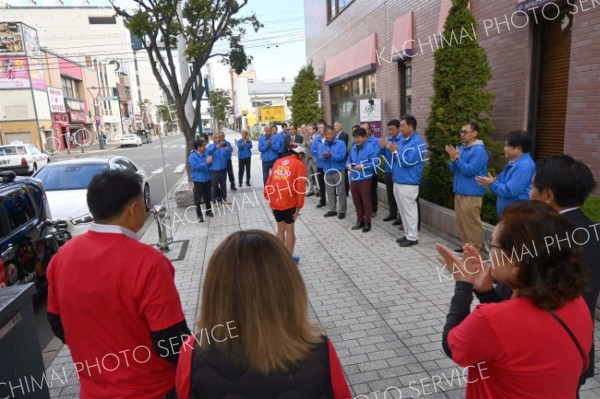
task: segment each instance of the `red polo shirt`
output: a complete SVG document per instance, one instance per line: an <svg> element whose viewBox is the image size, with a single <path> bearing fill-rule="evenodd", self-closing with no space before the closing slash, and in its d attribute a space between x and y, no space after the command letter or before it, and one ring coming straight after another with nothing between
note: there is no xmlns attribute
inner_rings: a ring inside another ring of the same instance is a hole
<svg viewBox="0 0 600 399"><path fill-rule="evenodd" d="M71 240L61 248L50 263L47 272L49 286L48 299L48 312L59 314L64 328L66 342L69 347L81 385L80 398L141 398L161 398L174 387L176 366L159 357L153 348L150 336L150 331L160 331L184 320L180 299L174 283L174 269L171 263L161 252L150 246L139 242L131 231L114 226L93 225L92 230Z"/></svg>

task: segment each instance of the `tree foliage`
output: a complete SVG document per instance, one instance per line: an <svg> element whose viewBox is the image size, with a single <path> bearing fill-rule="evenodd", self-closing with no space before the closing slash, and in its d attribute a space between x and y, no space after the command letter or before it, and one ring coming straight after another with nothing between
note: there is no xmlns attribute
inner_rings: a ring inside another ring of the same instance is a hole
<svg viewBox="0 0 600 399"><path fill-rule="evenodd" d="M209 103L212 109L212 113L217 123L217 130L221 129L225 120L227 116L227 111L230 106L230 92L222 89L217 89L212 91L210 95Z"/></svg>
<svg viewBox="0 0 600 399"><path fill-rule="evenodd" d="M194 82L200 82L198 97L202 98L204 91L201 69L211 58L222 57L238 74L245 70L251 58L246 55L242 41L249 24L256 32L262 26L254 14L247 16L239 16L240 10L247 4L249 0L186 0L181 11L181 18L178 12L178 0L132 0L137 9L133 10L116 5L114 0L109 0L118 15L124 18L125 24L132 33L142 39L142 44L148 55L153 73L169 104L174 104L178 123L186 139L186 156L193 148L195 133L200 120L200 101L196 102L193 120L187 120L185 106ZM178 40L183 40L185 49L185 55L190 66L190 77L184 82L180 82L178 77L179 67L177 60ZM216 43L221 48L226 45L230 49L222 52L214 52Z"/></svg>
<svg viewBox="0 0 600 399"><path fill-rule="evenodd" d="M478 138L483 140L490 157L490 169L499 172L498 165L501 165L502 158L498 143L490 137L494 127L488 117L492 111L494 95L485 89L492 75L485 51L480 47L476 34L477 22L468 8L469 0L453 0L444 28L440 44L434 55L435 63L433 77L434 94L432 98L431 112L429 117L425 134L428 142L429 164L424 177L422 196L430 201L449 208L453 209L453 177L448 167L449 157L445 150L447 144L460 145L459 132L464 123L471 119L478 120L481 130Z"/></svg>
<svg viewBox="0 0 600 399"><path fill-rule="evenodd" d="M292 118L294 124L298 126L304 123L315 122L322 118L322 114L321 109L318 103L318 93L321 88L314 72L314 68L311 64L300 69L298 75L292 88L291 104Z"/></svg>

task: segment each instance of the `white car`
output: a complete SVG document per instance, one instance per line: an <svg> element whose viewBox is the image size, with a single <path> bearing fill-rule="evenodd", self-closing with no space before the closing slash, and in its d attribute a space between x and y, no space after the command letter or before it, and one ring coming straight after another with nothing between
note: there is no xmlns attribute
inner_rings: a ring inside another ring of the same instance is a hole
<svg viewBox="0 0 600 399"><path fill-rule="evenodd" d="M47 154L41 152L33 145L20 142L14 142L9 145L4 145L0 146L0 171L13 171L18 175L34 174L37 170L49 163L49 158Z"/></svg>
<svg viewBox="0 0 600 399"><path fill-rule="evenodd" d="M71 235L75 236L86 232L93 220L87 205L87 187L94 176L107 170L127 170L135 172L142 177L144 198L146 209L150 209L151 201L148 178L145 172L126 157L118 156L112 156L107 158L84 158L53 162L39 171L33 176L41 181L45 189L52 216L56 218L66 220Z"/></svg>
<svg viewBox="0 0 600 399"><path fill-rule="evenodd" d="M142 141L140 137L136 135L132 134L125 134L127 135L123 135L120 141L120 145L121 147L132 146L142 146Z"/></svg>

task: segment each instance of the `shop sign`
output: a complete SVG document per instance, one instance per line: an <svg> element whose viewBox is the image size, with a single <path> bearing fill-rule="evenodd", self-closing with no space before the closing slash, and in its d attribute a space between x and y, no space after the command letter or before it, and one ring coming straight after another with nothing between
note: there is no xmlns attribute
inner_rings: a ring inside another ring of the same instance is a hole
<svg viewBox="0 0 600 399"><path fill-rule="evenodd" d="M72 123L86 123L86 119L85 114L83 111L70 110L69 113L70 119Z"/></svg>
<svg viewBox="0 0 600 399"><path fill-rule="evenodd" d="M8 57L4 58L0 58L0 89L30 88L31 86L29 78L27 59L23 57Z"/></svg>
<svg viewBox="0 0 600 399"><path fill-rule="evenodd" d="M49 100L51 112L56 113L65 113L66 111L62 89L49 87L47 89Z"/></svg>
<svg viewBox="0 0 600 399"><path fill-rule="evenodd" d="M54 125L61 126L69 126L69 119L67 115L63 113L64 114L53 114L52 117L52 121Z"/></svg>
<svg viewBox="0 0 600 399"><path fill-rule="evenodd" d="M8 22L0 22L0 55L25 55L25 50L23 36L21 30L21 24Z"/></svg>
<svg viewBox="0 0 600 399"><path fill-rule="evenodd" d="M259 117L261 122L281 122L285 121L285 106L272 106L270 107L262 107L258 108L259 112Z"/></svg>
<svg viewBox="0 0 600 399"><path fill-rule="evenodd" d="M373 135L378 138L382 136L382 103L381 99L360 99L359 102L359 119L361 124L367 122L370 124L373 132Z"/></svg>

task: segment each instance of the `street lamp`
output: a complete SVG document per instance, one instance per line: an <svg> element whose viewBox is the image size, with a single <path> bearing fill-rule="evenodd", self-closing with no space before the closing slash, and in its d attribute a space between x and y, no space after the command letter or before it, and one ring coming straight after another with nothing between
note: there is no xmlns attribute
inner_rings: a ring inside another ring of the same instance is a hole
<svg viewBox="0 0 600 399"><path fill-rule="evenodd" d="M93 99L94 103L94 116L96 128L97 133L99 142L99 149L104 149L104 141L101 136L100 131L100 122L99 107L99 103L98 99L100 94L100 88L94 86L90 86L92 87L87 87L88 92ZM93 94L93 91L95 91L96 95Z"/></svg>

